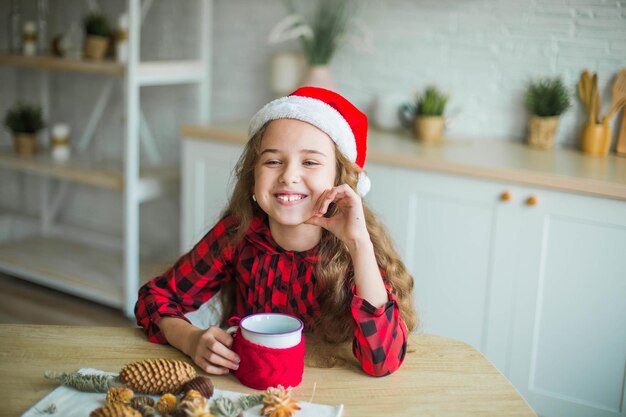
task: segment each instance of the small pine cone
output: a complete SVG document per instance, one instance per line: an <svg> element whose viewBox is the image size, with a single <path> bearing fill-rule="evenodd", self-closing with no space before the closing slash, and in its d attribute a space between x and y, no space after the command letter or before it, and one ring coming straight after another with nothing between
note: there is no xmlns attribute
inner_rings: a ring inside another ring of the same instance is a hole
<svg viewBox="0 0 626 417"><path fill-rule="evenodd" d="M291 388L285 389L281 384L276 387L269 387L264 393L263 406L261 411L261 415L269 417L290 417L301 408L297 405L297 401L291 398Z"/></svg>
<svg viewBox="0 0 626 417"><path fill-rule="evenodd" d="M160 414L169 414L173 413L176 409L177 401L176 397L172 393L163 394L157 402L156 407Z"/></svg>
<svg viewBox="0 0 626 417"><path fill-rule="evenodd" d="M142 417L155 417L156 415L156 411L154 407L146 404L140 404L135 408L141 413Z"/></svg>
<svg viewBox="0 0 626 417"><path fill-rule="evenodd" d="M196 376L196 372L192 365L184 361L163 359L153 359L133 362L125 366L121 371L119 375L119 380L135 391L148 394L176 393L179 392L182 385Z"/></svg>
<svg viewBox="0 0 626 417"><path fill-rule="evenodd" d="M132 400L134 396L134 392L130 389L126 387L113 387L108 390L106 397L106 403L128 403Z"/></svg>
<svg viewBox="0 0 626 417"><path fill-rule="evenodd" d="M203 376L198 376L183 384L182 389L185 394L190 390L194 390L199 392L201 394L206 398L209 399L213 396L214 390L214 386L210 378Z"/></svg>
<svg viewBox="0 0 626 417"><path fill-rule="evenodd" d="M95 410L90 413L90 417L142 417L140 413L136 410L127 405L120 403L111 403L105 405L102 407Z"/></svg>
<svg viewBox="0 0 626 417"><path fill-rule="evenodd" d="M155 402L151 397L143 396L139 396L131 399L130 404L132 407L139 410L140 406L146 405L154 408Z"/></svg>

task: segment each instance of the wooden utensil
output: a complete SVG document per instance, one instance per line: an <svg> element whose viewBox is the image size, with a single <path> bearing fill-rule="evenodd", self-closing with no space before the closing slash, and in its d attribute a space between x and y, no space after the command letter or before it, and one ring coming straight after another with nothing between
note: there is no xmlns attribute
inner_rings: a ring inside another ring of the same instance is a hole
<svg viewBox="0 0 626 417"><path fill-rule="evenodd" d="M618 156L626 157L626 106L622 112L621 126L619 130L617 135L617 139L616 152Z"/></svg>
<svg viewBox="0 0 626 417"><path fill-rule="evenodd" d="M616 76L613 84L611 105L607 115L603 118L603 122L609 122L613 115L619 111L620 107L624 105L624 100L626 100L626 69L622 69Z"/></svg>
<svg viewBox="0 0 626 417"><path fill-rule="evenodd" d="M596 118L596 112L597 114L596 106L597 100L596 102L597 90L597 73L593 73L591 80L590 91L588 98L589 99L588 114L588 124L595 124L597 119Z"/></svg>
<svg viewBox="0 0 626 417"><path fill-rule="evenodd" d="M585 107L588 112L590 103L589 99L590 95L591 77L588 70L584 70L581 74L578 84L578 91L579 97L581 101Z"/></svg>

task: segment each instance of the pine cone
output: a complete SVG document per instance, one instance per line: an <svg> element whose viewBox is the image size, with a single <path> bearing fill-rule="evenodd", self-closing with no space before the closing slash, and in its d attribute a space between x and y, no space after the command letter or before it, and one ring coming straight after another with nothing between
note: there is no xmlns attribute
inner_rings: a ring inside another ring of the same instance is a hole
<svg viewBox="0 0 626 417"><path fill-rule="evenodd" d="M155 402L151 397L143 396L139 396L131 399L130 404L132 407L139 410L139 407L145 405L152 407L154 407L155 403Z"/></svg>
<svg viewBox="0 0 626 417"><path fill-rule="evenodd" d="M289 417L298 410L300 410L300 408L295 400L291 398L291 388L285 389L281 384L276 387L271 387L266 390L264 394L263 405L261 412L262 416L273 417Z"/></svg>
<svg viewBox="0 0 626 417"><path fill-rule="evenodd" d="M119 380L135 391L148 394L158 394L170 392L177 393L183 384L196 376L196 372L192 365L184 361L163 359L152 359L133 362L125 366L121 371L119 375Z"/></svg>
<svg viewBox="0 0 626 417"><path fill-rule="evenodd" d="M120 403L111 403L105 405L102 407L95 410L90 413L90 417L142 417L140 413L136 410L124 404Z"/></svg>
<svg viewBox="0 0 626 417"><path fill-rule="evenodd" d="M157 413L155 409L151 406L146 404L139 404L136 408L140 413L143 417L155 417Z"/></svg>
<svg viewBox="0 0 626 417"><path fill-rule="evenodd" d="M214 392L214 386L211 379L205 376L198 376L183 384L182 389L183 392L186 393L191 390L197 391L205 397L205 398L210 399Z"/></svg>
<svg viewBox="0 0 626 417"><path fill-rule="evenodd" d="M128 403L132 400L134 396L134 392L130 389L126 387L113 387L108 390L106 397L106 403Z"/></svg>
<svg viewBox="0 0 626 417"><path fill-rule="evenodd" d="M160 414L169 414L173 413L176 409L177 403L177 399L172 393L167 393L162 395L160 399L157 402L156 407Z"/></svg>
<svg viewBox="0 0 626 417"><path fill-rule="evenodd" d="M188 390L185 394L180 403L179 408L185 416L190 416L200 414L200 412L205 411L208 401L201 393L195 390Z"/></svg>

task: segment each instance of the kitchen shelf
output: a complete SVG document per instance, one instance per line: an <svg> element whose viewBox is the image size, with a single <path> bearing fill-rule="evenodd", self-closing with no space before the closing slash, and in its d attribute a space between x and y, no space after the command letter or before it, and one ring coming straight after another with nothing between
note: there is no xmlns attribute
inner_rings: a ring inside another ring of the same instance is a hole
<svg viewBox="0 0 626 417"><path fill-rule="evenodd" d="M9 65L19 67L45 70L78 72L114 76L123 76L126 70L124 65L113 61L93 61L78 59L71 59L49 56L28 56L2 53L0 56L0 65Z"/></svg>
<svg viewBox="0 0 626 417"><path fill-rule="evenodd" d="M0 244L0 270L6 273L16 275L35 283L49 287L116 308L123 308L125 296L122 278L124 274L123 251L112 251L57 237L33 237ZM142 283L164 271L169 262L142 262L140 266L140 279Z"/></svg>
<svg viewBox="0 0 626 417"><path fill-rule="evenodd" d="M140 204L164 195L171 185L178 182L180 168L165 165L142 109L142 92L144 87L171 85L192 84L196 91L196 113L190 116L207 122L209 117L210 61L210 44L213 0L199 0L193 16L199 23L197 51L192 51L193 59L175 60L141 61L141 44L143 18L153 4L153 0L125 0L125 12L129 21L127 62L77 60L48 56L28 56L0 53L0 66L17 68L16 77L21 74L20 68L31 68L41 75L41 95L44 114L51 114L49 71L103 75L103 80L95 80L101 92L95 100L80 140L67 163L54 162L50 156L41 155L28 159L0 149L0 168L39 177L40 187L39 222L34 224L40 237L32 240L2 243L0 247L0 268L17 276L123 309L127 316L132 316L138 290L145 268L140 258ZM104 233L94 237L94 231L68 229L54 223L65 203L70 184L80 184L104 190L119 192L122 196L123 232L118 245L120 253L111 253L56 240L60 238L85 241L81 233L91 236L89 240L93 244L111 238ZM87 151L94 138L105 109L112 101L121 98L117 105L123 109L124 130L119 139L123 150L118 161L103 161ZM121 87L121 96L111 93L116 85ZM146 20L144 24L159 25L155 20ZM12 234L0 229L0 236ZM50 184L51 180L58 180L60 184Z"/></svg>
<svg viewBox="0 0 626 417"><path fill-rule="evenodd" d="M9 151L0 152L0 167L16 171L67 181L120 192L124 190L125 178L121 161L108 160L104 161L78 156L73 156L66 162L62 163L55 161L48 155L38 155L32 158L26 158ZM176 182L180 176L178 167L149 166L141 168L138 188L143 201L160 196L149 190L161 189L164 184Z"/></svg>

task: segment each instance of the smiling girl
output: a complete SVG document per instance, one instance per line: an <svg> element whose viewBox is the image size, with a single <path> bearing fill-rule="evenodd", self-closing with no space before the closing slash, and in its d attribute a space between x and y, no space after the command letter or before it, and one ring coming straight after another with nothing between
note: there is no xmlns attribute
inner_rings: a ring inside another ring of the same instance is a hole
<svg viewBox="0 0 626 417"><path fill-rule="evenodd" d="M368 118L342 96L334 92L316 87L302 87L290 95L268 103L251 119L248 142L236 168L237 181L222 218L194 247L161 276L156 277L141 288L135 311L138 324L144 328L150 340L157 343L169 343L186 354L207 373L222 374L238 368L239 358L231 349L233 338L217 325L203 329L192 325L184 315L197 309L219 292L222 303L222 327L232 315L241 317L258 312L279 312L299 317L305 324L305 330L317 332L330 342L353 341L353 353L366 373L376 376L386 375L398 369L405 357L408 331L415 328L417 319L412 306L412 278L399 258L384 228L361 199L369 189L369 181L364 171Z"/></svg>

